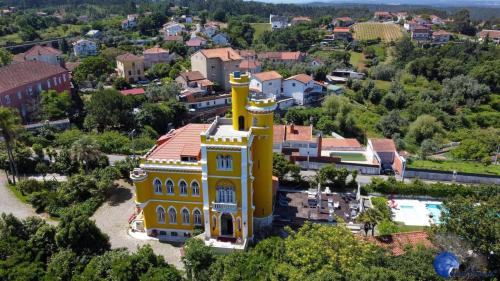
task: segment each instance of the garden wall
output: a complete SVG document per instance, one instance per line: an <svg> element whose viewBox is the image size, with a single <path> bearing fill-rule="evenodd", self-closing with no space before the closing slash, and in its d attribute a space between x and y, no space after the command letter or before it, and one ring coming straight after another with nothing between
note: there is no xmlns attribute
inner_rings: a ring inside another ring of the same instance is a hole
<svg viewBox="0 0 500 281"><path fill-rule="evenodd" d="M406 168L404 175L405 178L417 178L429 180L440 181L451 181L465 183L491 184L500 184L500 176L479 174L467 173L455 173L447 171L443 171L422 169L410 168Z"/></svg>

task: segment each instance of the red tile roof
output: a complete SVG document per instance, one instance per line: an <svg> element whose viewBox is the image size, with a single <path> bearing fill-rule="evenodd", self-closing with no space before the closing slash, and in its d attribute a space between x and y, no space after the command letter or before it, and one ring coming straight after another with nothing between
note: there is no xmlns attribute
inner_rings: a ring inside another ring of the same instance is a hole
<svg viewBox="0 0 500 281"><path fill-rule="evenodd" d="M500 30L481 30L483 31L479 32L479 37L484 38L489 35L490 38L496 38L500 37Z"/></svg>
<svg viewBox="0 0 500 281"><path fill-rule="evenodd" d="M313 80L314 79L310 76L306 74L299 74L294 76L293 76L286 79L284 80L296 80L304 84L306 84Z"/></svg>
<svg viewBox="0 0 500 281"><path fill-rule="evenodd" d="M392 152L396 151L396 147L393 140L391 139L370 139L373 149L378 152Z"/></svg>
<svg viewBox="0 0 500 281"><path fill-rule="evenodd" d="M334 150L337 148L361 148L361 144L355 139L343 139L327 138L323 138L322 141L322 148L328 150Z"/></svg>
<svg viewBox="0 0 500 281"><path fill-rule="evenodd" d="M158 47L154 47L149 49L144 50L143 54L154 54L165 53L169 53L169 51L165 49Z"/></svg>
<svg viewBox="0 0 500 281"><path fill-rule="evenodd" d="M126 96L131 95L140 95L145 94L145 90L142 88L136 88L132 89L129 89L120 91L122 95Z"/></svg>
<svg viewBox="0 0 500 281"><path fill-rule="evenodd" d="M218 58L222 60L222 61L241 60L242 58L234 49L230 48L218 48L214 49L207 49L199 51L206 57L209 58Z"/></svg>
<svg viewBox="0 0 500 281"><path fill-rule="evenodd" d="M434 37L435 36L443 36L450 35L452 34L448 32L443 30L438 30L440 31L436 31L432 33Z"/></svg>
<svg viewBox="0 0 500 281"><path fill-rule="evenodd" d="M183 41L183 37L179 35L170 35L172 36L167 36L165 37L165 41L177 41L181 42Z"/></svg>
<svg viewBox="0 0 500 281"><path fill-rule="evenodd" d="M265 81L277 79L281 79L282 77L278 72L274 71L268 71L266 72L262 72L254 74L253 75L252 77L257 79L260 81Z"/></svg>
<svg viewBox="0 0 500 281"><path fill-rule="evenodd" d="M31 83L54 76L63 73L67 73L67 70L58 65L54 65L39 61L26 61L5 66L0 68L0 92L6 91Z"/></svg>
<svg viewBox="0 0 500 281"><path fill-rule="evenodd" d="M31 48L31 49L26 52L25 51L25 56L33 56L48 55L52 55L56 56L58 55L62 55L62 52L59 50L52 47L43 46L37 45L36 45Z"/></svg>
<svg viewBox="0 0 500 281"><path fill-rule="evenodd" d="M192 123L164 135L157 140L157 145L146 157L146 159L181 160L182 156L196 157L200 158L200 153L201 139L200 134L208 128L211 124L196 124Z"/></svg>
<svg viewBox="0 0 500 281"><path fill-rule="evenodd" d="M352 21L352 18L348 17L340 17L335 19L337 21Z"/></svg>
<svg viewBox="0 0 500 281"><path fill-rule="evenodd" d="M198 71L188 71L190 72L186 72L180 73L180 75L184 80L188 82L192 81L196 81L205 79L205 77Z"/></svg>
<svg viewBox="0 0 500 281"><path fill-rule="evenodd" d="M423 231L415 231L417 232L397 233L393 234L389 236L377 237L368 236L363 238L367 241L374 243L377 245L387 249L391 251L394 256L398 256L404 254L404 250L406 246L416 247L417 245L421 245L427 248L436 248L430 241L427 233Z"/></svg>
<svg viewBox="0 0 500 281"><path fill-rule="evenodd" d="M248 70L257 68L257 67L261 66L261 63L257 60L243 60L240 64L240 69L244 70Z"/></svg>
<svg viewBox="0 0 500 281"><path fill-rule="evenodd" d="M266 59L285 60L300 60L302 53L300 52L267 52L259 54L259 58Z"/></svg>
<svg viewBox="0 0 500 281"><path fill-rule="evenodd" d="M346 27L335 27L334 31L332 32L337 33L350 33L350 28Z"/></svg>
<svg viewBox="0 0 500 281"><path fill-rule="evenodd" d="M191 39L185 42L186 46L191 47L197 47L202 46L205 42L205 41L199 38L195 38Z"/></svg>
<svg viewBox="0 0 500 281"><path fill-rule="evenodd" d="M133 54L129 53L125 53L125 54L120 55L115 58L117 59L115 60L124 62L127 61L136 61L141 60L141 57L139 57Z"/></svg>
<svg viewBox="0 0 500 281"><path fill-rule="evenodd" d="M312 126L285 125L274 125L273 128L274 131L273 136L273 143L281 143L286 140L291 141L311 141L314 139L312 133Z"/></svg>

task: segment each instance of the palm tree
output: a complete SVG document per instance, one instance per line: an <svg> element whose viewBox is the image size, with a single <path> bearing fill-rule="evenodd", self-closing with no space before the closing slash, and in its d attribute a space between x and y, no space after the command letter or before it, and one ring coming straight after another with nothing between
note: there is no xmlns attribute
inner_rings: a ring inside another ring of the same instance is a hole
<svg viewBox="0 0 500 281"><path fill-rule="evenodd" d="M80 163L84 164L86 174L88 171L88 166L90 163L98 161L101 154L99 147L96 141L89 137L83 137L77 141L72 145L70 154L73 161Z"/></svg>
<svg viewBox="0 0 500 281"><path fill-rule="evenodd" d="M374 230L376 226L383 218L382 214L377 209L372 208L368 209L367 209L358 216L357 221L364 224L365 235L367 235L369 228L372 232L372 236L374 236Z"/></svg>
<svg viewBox="0 0 500 281"><path fill-rule="evenodd" d="M10 171L13 176L13 183L16 184L16 178L18 175L17 167L14 156L13 151L13 146L15 142L17 134L21 128L20 117L18 113L14 110L10 108L4 107L0 107L0 133L3 138L5 143L10 167Z"/></svg>

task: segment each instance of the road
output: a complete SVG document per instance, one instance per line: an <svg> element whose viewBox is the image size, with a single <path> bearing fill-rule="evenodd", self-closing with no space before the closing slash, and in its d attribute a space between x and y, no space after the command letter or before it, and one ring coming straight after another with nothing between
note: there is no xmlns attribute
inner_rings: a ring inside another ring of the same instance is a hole
<svg viewBox="0 0 500 281"><path fill-rule="evenodd" d="M36 216L47 220L48 223L55 224L55 222L47 219L47 217L36 213L34 209L30 206L20 201L11 191L8 187L8 183L7 178L4 171L0 169L0 213L10 213L20 219L25 219L31 216Z"/></svg>

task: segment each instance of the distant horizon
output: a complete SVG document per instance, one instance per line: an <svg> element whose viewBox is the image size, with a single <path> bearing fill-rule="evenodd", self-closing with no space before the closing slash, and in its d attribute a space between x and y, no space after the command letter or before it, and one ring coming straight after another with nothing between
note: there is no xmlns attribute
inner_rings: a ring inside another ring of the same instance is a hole
<svg viewBox="0 0 500 281"><path fill-rule="evenodd" d="M413 0L245 0L248 1L252 1L276 4L307 4L311 3L336 4L360 4L383 5L391 5L395 6L402 5L415 5L422 6L445 7L496 7L500 8L500 0L421 0L417 2Z"/></svg>

